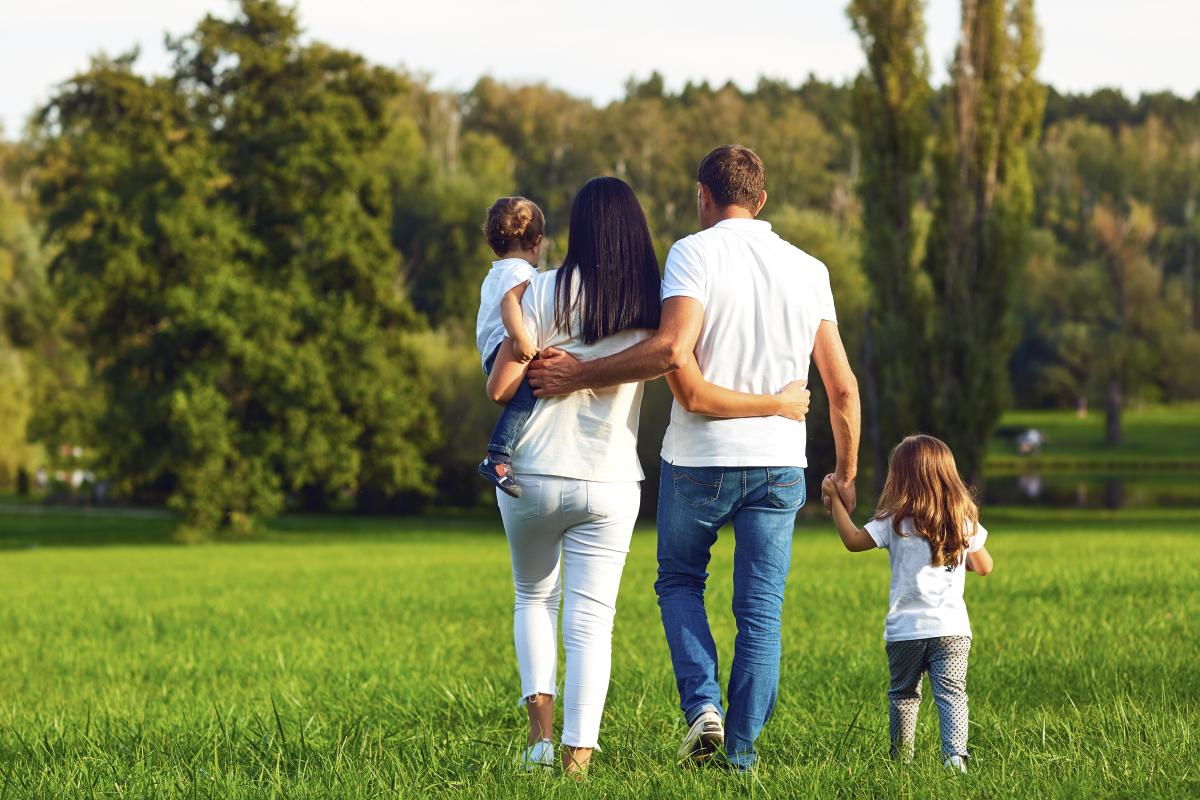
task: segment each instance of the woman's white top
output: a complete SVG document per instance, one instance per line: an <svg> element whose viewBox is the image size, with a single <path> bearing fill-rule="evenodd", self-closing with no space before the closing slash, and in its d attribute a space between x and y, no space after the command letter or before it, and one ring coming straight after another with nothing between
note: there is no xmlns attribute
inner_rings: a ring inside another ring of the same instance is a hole
<svg viewBox="0 0 1200 800"><path fill-rule="evenodd" d="M601 482L641 481L645 477L636 452L643 387L640 381L594 390L582 390L564 396L539 399L514 451L513 464L517 473L549 475ZM539 348L556 347L582 361L600 358L622 351L648 337L650 330L626 330L587 346L579 337L578 315L573 319L569 331L555 324L555 290L558 271L553 270L533 276L523 299L523 311L526 327ZM577 273L573 289L578 290Z"/></svg>
<svg viewBox="0 0 1200 800"><path fill-rule="evenodd" d="M888 550L891 573L888 613L886 617L884 639L888 641L902 641L951 636L971 636L971 629L964 597L966 553L979 551L986 543L987 531L982 525L977 525L966 550L955 564L932 566L928 540L914 533L911 521L906 519L901 525L902 535L897 534L890 519L871 520L864 528L878 547Z"/></svg>

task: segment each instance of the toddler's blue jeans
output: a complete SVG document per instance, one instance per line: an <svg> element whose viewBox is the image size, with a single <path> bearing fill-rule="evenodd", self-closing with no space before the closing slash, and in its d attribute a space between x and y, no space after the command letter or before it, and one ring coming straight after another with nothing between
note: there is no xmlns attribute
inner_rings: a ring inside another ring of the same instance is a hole
<svg viewBox="0 0 1200 800"><path fill-rule="evenodd" d="M488 453L499 453L511 458L517 442L532 412L536 402L532 389L526 377L521 382L516 393L506 406L493 430L488 448ZM499 351L499 345L485 362L484 369L489 376Z"/></svg>

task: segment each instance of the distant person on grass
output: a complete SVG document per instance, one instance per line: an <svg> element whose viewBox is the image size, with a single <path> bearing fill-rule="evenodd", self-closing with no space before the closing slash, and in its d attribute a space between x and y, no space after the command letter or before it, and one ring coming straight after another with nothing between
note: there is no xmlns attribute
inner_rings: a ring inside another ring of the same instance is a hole
<svg viewBox="0 0 1200 800"><path fill-rule="evenodd" d="M891 453L887 479L873 518L862 530L854 525L835 485L829 477L822 485L822 500L831 513L844 546L852 552L886 548L892 572L884 636L890 672L889 723L892 757L907 761L912 758L923 675L928 673L939 716L944 766L950 769L967 772L968 703L966 681L972 633L964 599L965 571L973 571L982 576L992 572L993 561L985 546L988 533L979 522L978 508L958 472L950 448L932 436L918 435L905 438Z"/></svg>
<svg viewBox="0 0 1200 800"><path fill-rule="evenodd" d="M642 385L639 380L610 382L606 388L539 400L520 433L511 460L520 473L523 491L516 496L498 489L497 497L510 548L515 590L514 636L521 682L520 702L528 709L529 737L519 763L528 769L554 766L553 724L557 677L557 628L560 595L564 594L562 633L566 662L562 743L563 768L576 774L586 770L597 741L610 673L612 628L620 579L640 503L640 482L644 477L636 452ZM645 216L630 186L615 178L595 178L580 190L571 207L568 249L560 269L531 276L521 304L525 332L536 347L588 360L615 354L652 335L660 320L660 276ZM693 370L681 383L712 414L787 414L802 419L808 408L808 392L801 383L788 386L781 394L764 397L730 391L707 383ZM509 402L524 380L528 365L509 336L500 345L488 377L488 395L497 402Z"/></svg>
<svg viewBox="0 0 1200 800"><path fill-rule="evenodd" d="M662 287L662 316L657 332L627 350L598 358L545 349L531 366L530 381L538 397L589 395L582 392L666 374L676 400L663 444L658 513L658 598L687 729L680 751L682 759L703 760L723 750L730 766L749 770L757 761L755 742L776 704L780 668L782 609L796 514L805 501L806 431L803 421L774 416L740 419L719 419L693 389L704 381L741 392L768 395L809 374L810 361L815 362L828 392L838 465L830 480L849 510L854 508L859 422L857 385L840 340L828 272L823 264L777 236L767 222L755 219L767 200L765 169L757 154L742 146L723 146L706 155L698 168L697 207L702 231L677 242L668 255ZM711 551L719 529L729 521L734 529L733 609L738 629L726 704L718 680L718 656L703 603Z"/></svg>

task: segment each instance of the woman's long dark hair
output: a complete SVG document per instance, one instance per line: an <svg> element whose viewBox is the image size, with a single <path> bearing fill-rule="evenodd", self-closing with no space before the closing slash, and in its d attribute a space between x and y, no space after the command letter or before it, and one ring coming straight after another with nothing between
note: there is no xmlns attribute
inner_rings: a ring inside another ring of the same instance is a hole
<svg viewBox="0 0 1200 800"><path fill-rule="evenodd" d="M578 306L580 330L574 331L586 345L627 329L655 329L659 325L661 281L646 217L631 187L622 180L611 177L597 177L585 184L574 198L571 209L568 248L556 278L555 322L562 330L570 330L573 314ZM575 273L579 275L579 293L572 296L572 286Z"/></svg>

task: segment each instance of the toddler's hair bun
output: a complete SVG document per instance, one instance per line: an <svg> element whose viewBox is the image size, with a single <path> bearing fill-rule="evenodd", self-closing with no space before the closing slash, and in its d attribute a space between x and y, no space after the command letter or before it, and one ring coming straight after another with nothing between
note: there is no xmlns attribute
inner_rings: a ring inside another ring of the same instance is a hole
<svg viewBox="0 0 1200 800"><path fill-rule="evenodd" d="M542 211L536 204L524 197L515 196L500 198L494 203L489 210L483 230L489 244L495 253L500 256L515 249L533 249L543 237L545 230L545 220Z"/></svg>

